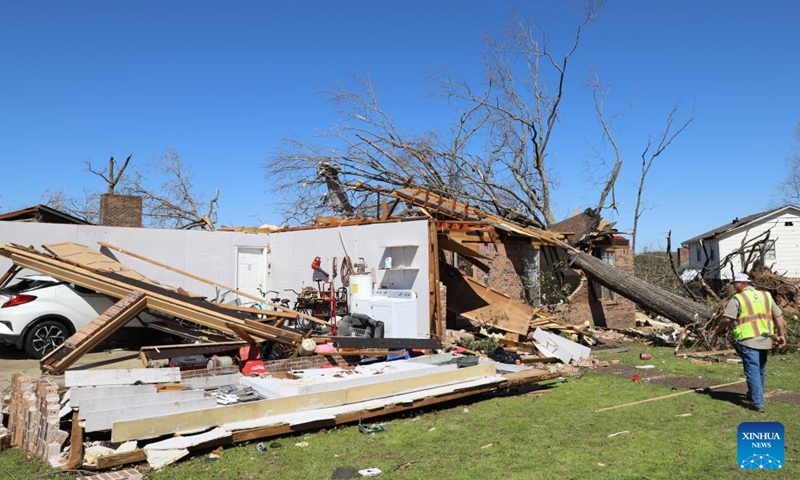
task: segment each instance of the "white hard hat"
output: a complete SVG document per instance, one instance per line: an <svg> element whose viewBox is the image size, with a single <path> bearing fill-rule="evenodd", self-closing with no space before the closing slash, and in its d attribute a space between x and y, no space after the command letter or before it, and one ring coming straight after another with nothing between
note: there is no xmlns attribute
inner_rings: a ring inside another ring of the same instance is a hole
<svg viewBox="0 0 800 480"><path fill-rule="evenodd" d="M751 283L751 279L750 278L747 274L743 273L738 273L734 275L734 277L733 281L736 282L742 282Z"/></svg>

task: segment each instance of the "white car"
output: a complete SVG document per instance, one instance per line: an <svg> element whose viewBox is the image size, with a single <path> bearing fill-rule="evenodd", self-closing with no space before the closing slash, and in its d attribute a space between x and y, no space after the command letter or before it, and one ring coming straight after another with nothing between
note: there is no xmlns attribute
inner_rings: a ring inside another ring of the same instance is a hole
<svg viewBox="0 0 800 480"><path fill-rule="evenodd" d="M85 326L115 303L111 298L71 283L61 281L45 275L32 274L9 278L0 288L0 343L12 345L24 350L30 357L41 358L48 354L75 332Z"/></svg>

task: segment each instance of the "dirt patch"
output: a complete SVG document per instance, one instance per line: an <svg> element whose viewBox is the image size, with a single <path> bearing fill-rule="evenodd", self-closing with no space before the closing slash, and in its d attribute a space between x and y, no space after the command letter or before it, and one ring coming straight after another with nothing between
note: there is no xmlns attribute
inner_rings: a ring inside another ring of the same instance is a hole
<svg viewBox="0 0 800 480"><path fill-rule="evenodd" d="M605 367L599 367L594 370L599 373L617 376L621 378L633 379L635 375L639 375L639 381L669 386L679 391L693 389L704 389L725 383L704 378L678 375L668 373L654 369L642 369L632 365L619 363ZM746 397L747 388L746 383L741 383L703 392L713 398L747 406ZM768 387L765 392L765 396L768 402L772 402L795 405L800 405L800 393Z"/></svg>

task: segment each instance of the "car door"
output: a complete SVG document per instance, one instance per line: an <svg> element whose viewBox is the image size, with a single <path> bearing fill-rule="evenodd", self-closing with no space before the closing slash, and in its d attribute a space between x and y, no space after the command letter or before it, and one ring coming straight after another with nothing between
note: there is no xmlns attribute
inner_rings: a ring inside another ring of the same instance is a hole
<svg viewBox="0 0 800 480"><path fill-rule="evenodd" d="M64 315L72 321L76 330L78 330L82 328L114 304L114 301L107 296L74 284L63 283L54 288L56 293L55 300L59 306L64 309Z"/></svg>

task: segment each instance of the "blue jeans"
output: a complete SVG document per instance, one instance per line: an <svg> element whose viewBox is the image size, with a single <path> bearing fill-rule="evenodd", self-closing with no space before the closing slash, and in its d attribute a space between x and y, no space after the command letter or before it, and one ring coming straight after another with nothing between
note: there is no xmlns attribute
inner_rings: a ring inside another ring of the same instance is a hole
<svg viewBox="0 0 800 480"><path fill-rule="evenodd" d="M768 358L768 350L759 350L747 347L740 344L738 348L742 361L743 367L751 397L753 406L757 408L765 406L764 392L765 386L767 358Z"/></svg>

